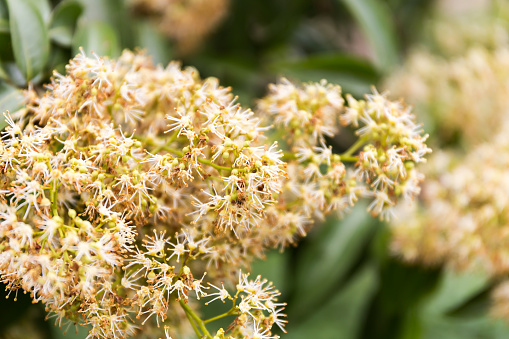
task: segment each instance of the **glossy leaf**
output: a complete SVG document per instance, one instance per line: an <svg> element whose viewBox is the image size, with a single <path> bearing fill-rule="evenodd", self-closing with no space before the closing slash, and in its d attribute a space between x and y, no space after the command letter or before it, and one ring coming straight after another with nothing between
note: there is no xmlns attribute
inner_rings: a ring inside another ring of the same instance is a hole
<svg viewBox="0 0 509 339"><path fill-rule="evenodd" d="M370 91L370 86L377 82L379 78L378 73L369 62L344 54L335 53L333 54L327 54L312 56L302 60L278 62L271 65L271 69L276 73L282 74L289 77L294 77L301 81L318 81L325 79L332 83L336 83L342 86L344 91L358 96Z"/></svg>
<svg viewBox="0 0 509 339"><path fill-rule="evenodd" d="M148 55L150 55L155 63L160 63L166 65L171 59L171 52L169 46L168 40L159 32L152 22L148 21L140 21L135 28L137 28L136 45L139 47L147 50Z"/></svg>
<svg viewBox="0 0 509 339"><path fill-rule="evenodd" d="M65 47L71 46L74 32L76 27L77 21L83 11L83 7L79 1L64 1L56 7L53 13L49 33L52 40L58 44Z"/></svg>
<svg viewBox="0 0 509 339"><path fill-rule="evenodd" d="M376 289L377 280L375 267L367 265L360 270L343 289L339 290L338 293L331 294L323 304L318 308L306 309L307 315L306 319L301 322L292 322L292 318L289 316L288 334L283 337L287 339L329 338L342 339L350 339L357 338L362 326L362 322L365 316L366 308L369 301Z"/></svg>
<svg viewBox="0 0 509 339"><path fill-rule="evenodd" d="M366 36L375 54L377 66L382 70L387 71L397 64L398 60L398 51L397 40L395 30L393 23L393 19L389 10L383 2L378 0L339 0L347 7L358 23Z"/></svg>
<svg viewBox="0 0 509 339"><path fill-rule="evenodd" d="M27 84L26 83L24 76L18 67L15 62L8 62L10 61L2 63L2 69L7 78L4 79L8 79L10 83L11 83L19 87L23 87Z"/></svg>
<svg viewBox="0 0 509 339"><path fill-rule="evenodd" d="M0 81L0 130L3 130L6 126L5 118L3 114L5 111L13 112L17 110L22 107L23 102L24 98L22 92L16 88L9 85L2 81Z"/></svg>
<svg viewBox="0 0 509 339"><path fill-rule="evenodd" d="M13 51L16 63L27 81L31 80L44 70L48 57L50 45L48 31L43 19L43 14L40 8L35 6L31 0L7 0L9 12L9 20Z"/></svg>
<svg viewBox="0 0 509 339"><path fill-rule="evenodd" d="M132 48L137 47L132 43L135 38L135 28L133 20L126 20L130 15L131 13L128 8L129 1L121 0L78 0L83 5L84 11L81 17L88 22L102 22L107 24L116 32L117 39L123 48Z"/></svg>
<svg viewBox="0 0 509 339"><path fill-rule="evenodd" d="M6 33L10 32L10 28L8 20L4 19L5 18L0 18L0 33Z"/></svg>
<svg viewBox="0 0 509 339"><path fill-rule="evenodd" d="M442 314L459 307L487 287L490 281L488 275L481 272L473 272L457 273L448 268L441 277L441 281L436 293L431 296L423 307L423 311L432 314Z"/></svg>
<svg viewBox="0 0 509 339"><path fill-rule="evenodd" d="M341 220L331 219L316 239L312 239L310 246L303 246L296 276L295 302L299 302L301 310L313 306L318 301L327 299L327 295L334 285L340 283L348 271L358 259L361 251L378 223L367 215L364 204L359 204L350 215Z"/></svg>
<svg viewBox="0 0 509 339"><path fill-rule="evenodd" d="M120 55L120 46L117 35L111 25L104 22L93 21L95 22L83 22L79 24L76 34L73 40L73 51L75 54L79 53L80 46L84 49L85 53L93 52L100 56L107 56L114 57Z"/></svg>
<svg viewBox="0 0 509 339"><path fill-rule="evenodd" d="M50 21L51 15L51 8L50 1L48 0L27 0L33 7L37 9L37 10L41 15L43 19L43 20L46 24Z"/></svg>

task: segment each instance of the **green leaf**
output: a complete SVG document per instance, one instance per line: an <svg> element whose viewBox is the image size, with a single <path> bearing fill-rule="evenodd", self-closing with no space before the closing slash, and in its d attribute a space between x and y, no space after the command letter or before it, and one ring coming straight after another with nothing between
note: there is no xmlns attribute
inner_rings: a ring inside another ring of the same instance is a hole
<svg viewBox="0 0 509 339"><path fill-rule="evenodd" d="M376 290L377 280L375 267L368 264L361 268L345 287L337 293L331 294L325 302L317 307L305 310L307 315L303 321L299 322L292 322L290 317L288 332L283 338L290 339L328 338L343 339L347 339L358 338L361 330L365 316L368 303Z"/></svg>
<svg viewBox="0 0 509 339"><path fill-rule="evenodd" d="M436 314L443 314L455 308L458 308L483 290L489 285L490 279L487 274L480 272L471 272L459 273L455 272L451 269L446 269L444 272L437 290L423 306L423 311L427 313Z"/></svg>
<svg viewBox="0 0 509 339"><path fill-rule="evenodd" d="M78 0L84 6L84 12L81 17L87 21L92 22L103 22L109 24L115 31L120 45L131 48L135 47L132 42L135 37L135 31L133 28L133 24L132 19L127 20L125 19L131 17L131 14L128 8L128 1L122 0Z"/></svg>
<svg viewBox="0 0 509 339"><path fill-rule="evenodd" d="M12 112L18 111L17 110L22 107L24 98L22 92L16 88L9 85L2 81L0 81L0 126L0 130L3 130L6 126L5 118L2 113L7 111Z"/></svg>
<svg viewBox="0 0 509 339"><path fill-rule="evenodd" d="M490 288L485 289L485 290L471 298L461 305L455 308L447 313L448 316L461 318L472 319L479 318L488 314L492 301L491 296L492 292Z"/></svg>
<svg viewBox="0 0 509 339"><path fill-rule="evenodd" d="M277 289L281 291L287 290L289 271L288 273L289 263L289 251L281 253L280 251L274 250L267 254L265 260L258 260L253 263L252 268L252 277L259 275L268 280L274 283Z"/></svg>
<svg viewBox="0 0 509 339"><path fill-rule="evenodd" d="M7 19L1 18L0 19L0 33L9 33L10 31L9 21Z"/></svg>
<svg viewBox="0 0 509 339"><path fill-rule="evenodd" d="M49 21L51 16L51 7L49 1L50 0L27 0L27 2L31 4L41 15L43 19L43 20L46 24L50 22Z"/></svg>
<svg viewBox="0 0 509 339"><path fill-rule="evenodd" d="M50 29L49 34L52 41L59 45L63 47L67 47L71 46L74 32L73 32L72 28L65 26L59 26Z"/></svg>
<svg viewBox="0 0 509 339"><path fill-rule="evenodd" d="M14 56L12 48L12 41L10 32L2 32L4 33L0 33L0 46L2 46L2 48L0 48L0 60L3 62L11 61L14 62Z"/></svg>
<svg viewBox="0 0 509 339"><path fill-rule="evenodd" d="M457 339L478 339L482 338L491 339L504 339L509 337L509 328L506 321L495 321L492 317L486 316L484 317L480 317L465 319L459 319L444 317L435 317L424 320L426 321L421 339L434 339L438 338Z"/></svg>
<svg viewBox="0 0 509 339"><path fill-rule="evenodd" d="M327 298L327 294L342 280L357 260L374 229L378 226L378 222L368 216L365 210L365 204L359 204L345 219L341 220L331 218L322 231L315 239L311 238L308 246L302 246L300 260L297 265L295 295L302 309L313 306L318 301Z"/></svg>
<svg viewBox="0 0 509 339"><path fill-rule="evenodd" d="M32 0L7 0L9 12L9 18L12 43L13 50L16 63L27 81L29 81L38 75L43 70L49 55L49 49L50 45L48 31L43 19L43 14L38 7L34 6Z"/></svg>
<svg viewBox="0 0 509 339"><path fill-rule="evenodd" d="M375 54L378 68L386 72L396 65L398 61L398 47L395 30L393 23L393 19L387 6L381 0L339 0L347 7L358 23L366 36Z"/></svg>
<svg viewBox="0 0 509 339"><path fill-rule="evenodd" d="M26 86L26 82L24 76L21 72L17 66L15 62L5 62L1 64L3 72L6 76L5 79L10 81L9 82L19 87L24 87Z"/></svg>
<svg viewBox="0 0 509 339"><path fill-rule="evenodd" d="M301 60L277 62L269 66L273 72L283 74L290 77L294 77L301 81L318 81L325 79L332 83L336 83L342 86L344 91L352 94L358 96L370 91L370 86L377 82L379 78L379 74L369 62L344 54L338 53L329 54L315 55Z"/></svg>
<svg viewBox="0 0 509 339"><path fill-rule="evenodd" d="M83 7L80 2L71 0L69 1L65 1L59 4L55 9L52 16L49 34L51 39L58 44L64 47L71 47L72 41L78 18L79 18L83 11Z"/></svg>
<svg viewBox="0 0 509 339"><path fill-rule="evenodd" d="M76 55L78 53L81 46L87 53L93 52L101 56L105 56L116 57L120 55L120 50L121 50L118 38L112 26L107 23L95 21L93 22L80 22L78 26L78 30L73 41L73 51Z"/></svg>
<svg viewBox="0 0 509 339"><path fill-rule="evenodd" d="M168 40L157 30L152 21L145 20L139 22L136 26L136 44L138 47L146 49L148 53L153 59L154 63L158 64L159 63L165 65L171 60L171 52L169 47Z"/></svg>
<svg viewBox="0 0 509 339"><path fill-rule="evenodd" d="M51 326L51 339L80 339L84 338L88 335L90 330L89 326L85 326L80 324L77 327L73 326L68 327L68 326L61 327L55 326Z"/></svg>

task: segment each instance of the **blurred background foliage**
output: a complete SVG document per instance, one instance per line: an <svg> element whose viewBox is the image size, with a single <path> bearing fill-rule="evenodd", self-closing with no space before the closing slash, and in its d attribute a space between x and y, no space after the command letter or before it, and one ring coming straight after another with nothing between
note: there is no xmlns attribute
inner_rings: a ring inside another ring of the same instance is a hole
<svg viewBox="0 0 509 339"><path fill-rule="evenodd" d="M316 81L323 78L341 85L346 92L359 96L370 91L370 86L379 84L405 60L406 52L420 41L426 41L426 22L436 9L434 0L232 0L224 20L196 49L182 53L173 41L162 34L153 21L137 12L125 0L0 0L0 110L13 110L22 105L22 89L28 86L41 87L51 77L53 68L63 74L66 62L83 48L86 53L117 57L125 47L145 49L155 62L165 64L174 59L197 68L202 76L217 76L223 85L232 87L241 103L252 106L264 94L267 84L282 75L300 81ZM365 215L365 206L359 206L343 219L329 218L295 248L270 253L253 267L254 274L261 274L272 281L282 291L282 299L288 303L288 339L320 338L423 338L506 338L509 334L509 326L488 317L489 291L494 283L481 273L455 273L444 267L424 268L403 263L389 253L390 233L387 226ZM0 303L0 338L85 338L87 329L65 331L44 320L45 314L41 305L32 305L30 298L20 294L16 303L12 296ZM349 138L330 141L340 150L348 148ZM215 313L205 308L204 313Z"/></svg>

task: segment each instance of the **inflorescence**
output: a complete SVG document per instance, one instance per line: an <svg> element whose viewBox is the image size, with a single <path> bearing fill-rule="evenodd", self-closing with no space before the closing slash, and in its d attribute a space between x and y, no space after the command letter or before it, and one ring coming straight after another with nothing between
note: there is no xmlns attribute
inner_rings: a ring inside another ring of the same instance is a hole
<svg viewBox="0 0 509 339"><path fill-rule="evenodd" d="M400 198L412 199L419 191L420 174L415 167L430 151L410 109L375 91L359 101L348 95L345 107L340 87L324 82L295 85L285 79L271 86L267 97L259 101L256 113L237 104L229 88L222 87L215 78L200 79L197 71L172 62L165 68L153 65L146 56L127 51L117 60L79 55L70 62L65 75L56 73L45 93L27 92L27 107L6 117L8 127L3 131L0 146L0 274L9 291L30 293L35 303L41 301L59 326L67 322L90 325L89 338L125 338L141 333L180 338L193 330L199 338L278 338L273 332L274 324L283 331L286 322L278 292L272 284L258 276L252 280L240 270L248 270L252 261L263 256L266 249L291 245L309 230L314 220L332 211L344 212L363 196L372 200L368 210L375 216L388 217ZM339 132L339 124L354 129L359 139L345 154L335 154L326 140ZM208 320L200 319L200 302L231 302L231 310ZM206 324L227 316L235 317L230 327L210 333ZM274 126L264 126L264 121L274 121ZM285 134L282 141L270 139Z"/></svg>

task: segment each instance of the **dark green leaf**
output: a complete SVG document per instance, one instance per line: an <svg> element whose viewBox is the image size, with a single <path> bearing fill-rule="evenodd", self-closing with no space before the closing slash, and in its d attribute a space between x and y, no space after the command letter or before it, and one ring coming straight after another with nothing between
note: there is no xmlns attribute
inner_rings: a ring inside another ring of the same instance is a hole
<svg viewBox="0 0 509 339"><path fill-rule="evenodd" d="M274 250L268 253L265 260L259 260L252 264L252 272L253 276L260 275L265 278L274 283L275 286L281 291L285 291L287 288L288 279L289 274L288 270L289 264L288 265L289 258L288 256L289 252L282 252Z"/></svg>
<svg viewBox="0 0 509 339"><path fill-rule="evenodd" d="M51 339L80 339L85 338L89 334L90 328L86 327L82 325L78 325L78 327L73 326L67 327L67 326L59 328L58 326L52 326L51 330L52 334Z"/></svg>
<svg viewBox="0 0 509 339"><path fill-rule="evenodd" d="M1 18L0 21L0 33L6 33L10 32L9 21L7 19Z"/></svg>
<svg viewBox="0 0 509 339"><path fill-rule="evenodd" d="M379 77L377 72L370 63L348 55L337 53L333 54L316 55L302 60L279 62L270 66L273 71L290 77L294 77L301 81L319 81L326 78L329 82L336 83L342 86L344 91L358 96L370 91L370 86L378 81Z"/></svg>
<svg viewBox="0 0 509 339"><path fill-rule="evenodd" d="M43 15L38 7L34 6L32 0L7 0L9 11L9 19L13 50L16 63L27 81L31 80L43 70L48 58L50 45L48 31L43 19Z"/></svg>
<svg viewBox="0 0 509 339"><path fill-rule="evenodd" d="M12 112L17 110L22 107L24 98L22 92L16 88L9 85L2 81L0 81L0 126L0 130L4 129L6 125L5 119L3 113L7 111Z"/></svg>
<svg viewBox="0 0 509 339"><path fill-rule="evenodd" d="M491 288L486 288L486 289L474 296L458 307L455 308L447 313L448 316L471 319L478 318L488 314L490 307L492 303L491 296Z"/></svg>
<svg viewBox="0 0 509 339"><path fill-rule="evenodd" d="M348 8L357 21L364 32L375 54L376 58L377 64L381 70L387 71L397 64L398 60L398 49L396 35L391 14L387 6L382 1L376 0L339 0Z"/></svg>
<svg viewBox="0 0 509 339"><path fill-rule="evenodd" d="M96 22L81 22L78 26L78 30L73 41L73 51L75 54L79 53L80 46L84 49L85 53L93 52L101 56L106 56L115 57L120 55L120 46L117 35L112 27L108 23L94 21Z"/></svg>
<svg viewBox="0 0 509 339"><path fill-rule="evenodd" d="M2 46L2 48L0 48L0 60L3 62L10 61L14 62L14 56L12 48L12 41L10 32L4 32L0 33L0 46Z"/></svg>
<svg viewBox="0 0 509 339"><path fill-rule="evenodd" d="M83 7L80 2L71 0L69 1L65 1L59 4L55 9L53 13L49 32L51 39L62 46L67 47L71 46L73 36L78 19L83 11Z"/></svg>

